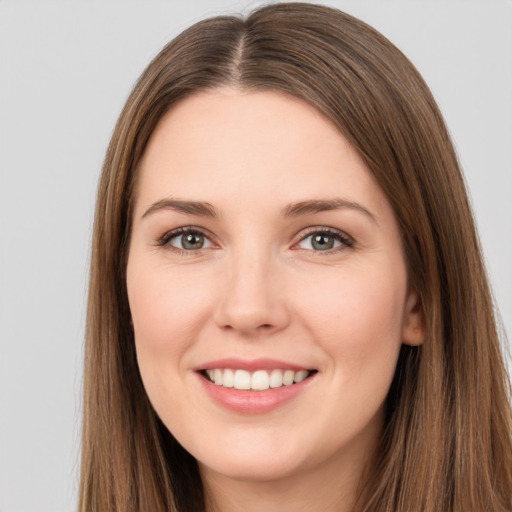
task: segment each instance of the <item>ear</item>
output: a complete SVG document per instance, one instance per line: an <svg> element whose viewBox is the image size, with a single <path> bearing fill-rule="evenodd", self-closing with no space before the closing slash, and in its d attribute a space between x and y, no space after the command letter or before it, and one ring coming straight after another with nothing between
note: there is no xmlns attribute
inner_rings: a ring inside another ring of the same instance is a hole
<svg viewBox="0 0 512 512"><path fill-rule="evenodd" d="M425 334L424 332L423 317L417 293L411 290L407 298L405 307L402 331L402 338L403 344L413 346L418 346L423 343Z"/></svg>

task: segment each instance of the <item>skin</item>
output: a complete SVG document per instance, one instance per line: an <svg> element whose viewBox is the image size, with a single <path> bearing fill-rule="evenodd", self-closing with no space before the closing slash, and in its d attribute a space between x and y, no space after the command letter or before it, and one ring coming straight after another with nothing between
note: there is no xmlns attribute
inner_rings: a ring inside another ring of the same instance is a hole
<svg viewBox="0 0 512 512"><path fill-rule="evenodd" d="M390 205L361 158L331 122L305 102L278 92L246 92L234 89L222 89L193 95L172 108L160 121L149 142L139 169L133 225L127 272L127 285L139 365L147 393L159 417L183 446L198 459L211 511L352 511L362 471L375 450L383 421L383 404L393 376L401 344L419 345L423 340L416 295L409 287L398 225ZM224 357L280 359L318 370L315 376L296 398L268 413L252 415L231 411L213 402L203 388L194 367ZM347 207L283 217L282 209L293 202L339 198L364 208ZM168 198L209 202L219 213L217 218L165 208L149 208ZM179 236L159 242L166 233L191 225L205 234L203 249L178 251L184 239ZM312 245L311 233L327 228L341 231L350 244L327 237L334 247L325 252Z"/></svg>

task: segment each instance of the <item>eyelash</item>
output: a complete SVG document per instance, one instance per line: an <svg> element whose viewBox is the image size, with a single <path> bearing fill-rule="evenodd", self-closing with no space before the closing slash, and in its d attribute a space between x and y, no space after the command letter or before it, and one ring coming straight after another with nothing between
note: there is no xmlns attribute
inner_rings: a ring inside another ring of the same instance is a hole
<svg viewBox="0 0 512 512"><path fill-rule="evenodd" d="M340 247L324 250L320 250L316 251L308 249L302 249L317 255L328 254L332 254L354 246L355 244L354 240L342 231L332 228L325 227L317 228L312 227L308 229L294 246L295 246L314 235L326 235L341 243Z"/></svg>
<svg viewBox="0 0 512 512"><path fill-rule="evenodd" d="M333 228L321 227L317 228L309 228L303 235L294 245L294 247L314 235L326 235L341 243L341 246L331 249L314 251L310 249L301 249L310 253L323 254L331 254L355 246L354 240L342 231ZM203 236L212 243L210 237L202 230L199 228L191 227L181 227L166 233L156 241L157 247L164 247L180 255L187 256L195 255L202 249L192 250L183 249L170 245L171 240L181 235L190 234L198 234ZM299 248L293 250L302 250Z"/></svg>
<svg viewBox="0 0 512 512"><path fill-rule="evenodd" d="M164 247L180 255L185 256L190 256L195 255L202 249L194 250L187 250L172 246L170 243L171 240L181 235L192 234L198 234L203 236L210 241L210 237L204 232L200 229L195 227L181 227L166 233L161 237L157 241L156 245L160 247Z"/></svg>

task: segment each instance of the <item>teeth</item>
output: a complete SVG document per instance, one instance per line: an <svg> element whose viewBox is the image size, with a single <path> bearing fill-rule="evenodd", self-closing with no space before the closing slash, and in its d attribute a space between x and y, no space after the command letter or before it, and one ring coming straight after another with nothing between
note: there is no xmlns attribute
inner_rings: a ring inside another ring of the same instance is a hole
<svg viewBox="0 0 512 512"><path fill-rule="evenodd" d="M241 390L247 390L251 389L251 377L250 373L244 370L236 370L234 376L234 388Z"/></svg>
<svg viewBox="0 0 512 512"><path fill-rule="evenodd" d="M283 385L289 385L293 384L295 372L292 370L287 370L284 372L283 379Z"/></svg>
<svg viewBox="0 0 512 512"><path fill-rule="evenodd" d="M294 382L297 383L302 382L308 375L308 371L306 370L302 370L297 372L296 371L294 378Z"/></svg>
<svg viewBox="0 0 512 512"><path fill-rule="evenodd" d="M223 369L208 369L206 373L210 381L220 386L242 390L256 390L261 391L284 386L289 386L295 383L299 383L306 379L310 373L307 369L298 371L277 369L269 370L258 370L252 373L245 370Z"/></svg>
<svg viewBox="0 0 512 512"><path fill-rule="evenodd" d="M267 372L263 370L260 370L253 373L251 380L251 389L256 390L264 390L269 389L269 376Z"/></svg>
<svg viewBox="0 0 512 512"><path fill-rule="evenodd" d="M222 385L225 387L229 388L234 387L234 371L230 369L225 369L223 375L223 380Z"/></svg>
<svg viewBox="0 0 512 512"><path fill-rule="evenodd" d="M271 388L275 388L280 387L283 385L283 372L280 370L276 369L272 371L270 375L270 380L269 384Z"/></svg>

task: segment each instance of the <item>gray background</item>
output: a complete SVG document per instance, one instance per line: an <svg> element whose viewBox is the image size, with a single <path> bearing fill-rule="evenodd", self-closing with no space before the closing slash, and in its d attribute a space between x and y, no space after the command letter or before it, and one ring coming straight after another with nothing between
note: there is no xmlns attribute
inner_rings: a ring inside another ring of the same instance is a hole
<svg viewBox="0 0 512 512"><path fill-rule="evenodd" d="M54 512L75 510L79 461L81 370L90 233L96 182L112 128L132 85L146 64L166 42L193 22L210 15L246 11L264 2L230 1L45 1L0 1L0 491L0 512ZM504 0L416 1L324 1L359 17L379 29L411 58L432 88L446 118L465 170L496 297L508 333L512 333L512 46L512 2Z"/></svg>

